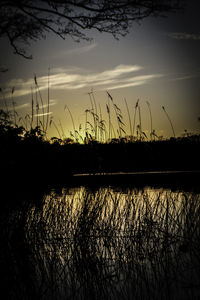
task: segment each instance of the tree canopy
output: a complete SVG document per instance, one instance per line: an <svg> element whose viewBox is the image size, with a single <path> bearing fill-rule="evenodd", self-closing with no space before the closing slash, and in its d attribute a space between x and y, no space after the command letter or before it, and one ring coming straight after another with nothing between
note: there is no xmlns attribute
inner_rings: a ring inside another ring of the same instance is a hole
<svg viewBox="0 0 200 300"><path fill-rule="evenodd" d="M1 20L0 27L0 37L6 37L9 41L14 50L14 53L18 54L26 58L32 58L32 56L27 54L25 49L25 45L29 46L31 41L35 41L46 37L47 32L52 32L64 39L69 35L76 41L83 39L90 40L87 29L95 29L100 32L106 32L111 34L116 38L127 34L133 22L137 22L149 16L161 16L167 13L181 8L183 0L94 0L7 0L1 0L1 5L0 16Z"/></svg>

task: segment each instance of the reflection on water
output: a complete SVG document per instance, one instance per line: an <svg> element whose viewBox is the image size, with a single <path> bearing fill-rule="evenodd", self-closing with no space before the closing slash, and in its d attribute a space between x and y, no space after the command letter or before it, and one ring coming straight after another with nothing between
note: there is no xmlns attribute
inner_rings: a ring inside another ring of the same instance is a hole
<svg viewBox="0 0 200 300"><path fill-rule="evenodd" d="M4 241L5 247L4 260L5 284L9 285L9 299L199 299L200 292L200 194L175 192L168 190L145 188L141 190L133 189L112 189L111 187L103 188L94 191L81 187L81 188L52 190L42 198L40 206L32 205L25 205L10 213L5 227L6 237Z"/></svg>

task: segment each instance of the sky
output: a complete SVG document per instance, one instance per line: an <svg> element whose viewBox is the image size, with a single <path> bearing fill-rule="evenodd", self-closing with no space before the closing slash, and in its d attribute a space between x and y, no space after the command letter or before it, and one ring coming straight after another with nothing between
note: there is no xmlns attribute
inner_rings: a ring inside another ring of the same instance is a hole
<svg viewBox="0 0 200 300"><path fill-rule="evenodd" d="M125 99L128 105L132 128L136 103L139 98L142 131L144 131L149 138L151 130L149 109L148 102L151 108L153 127L157 135L166 138L173 135L172 128L162 107L163 105L171 120L176 136L181 136L185 131L196 134L200 132L200 123L198 119L200 112L200 39L199 1L187 1L184 11L168 14L166 18L147 18L139 24L134 23L128 35L117 40L110 35L105 33L101 34L93 30L88 31L88 35L94 39L90 42L82 41L78 43L73 41L70 37L64 40L53 34L48 34L45 40L40 40L32 44L28 50L33 56L33 60L27 60L14 53L7 40L0 39L0 66L9 69L4 73L0 73L0 87L3 92L0 96L0 108L5 109L5 101L12 110L12 101L14 101L18 118L23 126L30 124L27 115L31 115L31 107L32 95L35 102L37 96L39 103L41 94L44 110L34 111L36 121L38 115L42 123L44 114L46 119L48 92L47 86L49 81L49 95L50 99L49 116L53 121L48 130L48 136L70 137L70 132L74 133L73 122L76 129L84 136L86 115L85 111L91 109L90 92L92 91L96 101L98 113L108 126L108 117L106 106L109 100L107 90L112 97L114 102L122 111L125 134L130 135L128 114ZM117 132L117 122L113 107L111 113L113 126ZM36 94L34 76L36 76L40 92ZM139 124L139 114L136 114L136 125ZM92 122L92 116L88 115L88 120Z"/></svg>

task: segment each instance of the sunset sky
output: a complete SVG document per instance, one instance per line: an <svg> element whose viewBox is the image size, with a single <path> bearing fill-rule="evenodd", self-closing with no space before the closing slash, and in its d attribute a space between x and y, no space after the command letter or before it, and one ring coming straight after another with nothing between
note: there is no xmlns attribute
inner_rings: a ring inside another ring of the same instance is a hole
<svg viewBox="0 0 200 300"><path fill-rule="evenodd" d="M172 129L162 109L163 105L170 116L177 136L183 135L185 128L188 132L199 133L200 129L200 123L197 119L200 115L200 18L198 1L193 0L188 2L184 12L170 13L167 18L151 18L141 21L141 25L135 23L127 36L116 40L109 34L100 34L93 30L88 31L88 35L94 38L92 42L83 41L76 43L69 37L65 41L52 34L47 35L46 40L41 40L32 44L28 50L33 56L33 60L27 60L12 53L12 49L6 40L0 39L0 66L9 69L4 73L0 73L0 86L9 105L11 101L11 91L14 86L15 90L12 96L16 104L16 110L19 116L24 116L31 113L31 86L34 94L34 77L36 73L43 101L46 105L47 97L48 68L50 68L50 115L59 129L61 124L66 136L70 136L72 125L69 113L64 108L66 104L69 108L74 119L77 130L81 123L84 128L85 116L85 110L91 108L89 94L92 89L97 103L101 107L103 118L107 122L106 104L108 100L106 90L111 94L116 104L121 108L127 133L130 135L127 112L124 100L125 97L133 120L134 110L137 99L140 99L140 105L143 131L149 136L150 132L150 118L146 101L150 102L153 120L153 128L159 136L172 136ZM48 132L48 136L59 136L53 125ZM5 108L3 96L1 92L1 108Z"/></svg>

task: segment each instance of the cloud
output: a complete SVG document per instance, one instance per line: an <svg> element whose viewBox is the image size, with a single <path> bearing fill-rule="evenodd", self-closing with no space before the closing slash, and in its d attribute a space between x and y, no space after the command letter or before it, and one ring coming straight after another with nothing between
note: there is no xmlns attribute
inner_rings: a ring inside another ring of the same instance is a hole
<svg viewBox="0 0 200 300"><path fill-rule="evenodd" d="M63 52L63 54L79 54L86 53L92 50L97 47L97 43L94 43L90 44L90 45L77 48L67 50L66 52Z"/></svg>
<svg viewBox="0 0 200 300"><path fill-rule="evenodd" d="M183 32L171 32L173 33L168 33L167 35L172 38L174 39L181 40L196 40L194 41L200 40L200 34L187 33Z"/></svg>
<svg viewBox="0 0 200 300"><path fill-rule="evenodd" d="M35 117L40 117L48 115L50 115L54 112L45 112L47 113L34 114Z"/></svg>
<svg viewBox="0 0 200 300"><path fill-rule="evenodd" d="M51 81L52 87L55 89L78 89L86 87L97 86L104 85L102 86L107 86L107 85L115 82L124 81L123 76L125 76L129 73L135 72L140 70L143 68L137 65L119 65L113 69L104 71L99 73L87 74L85 76L85 73L79 74L68 74L68 72L57 74L52 76Z"/></svg>
<svg viewBox="0 0 200 300"><path fill-rule="evenodd" d="M108 90L118 89L121 88L130 87L137 86L145 84L145 81L135 81L137 82L133 82L125 84L121 84L117 85L117 84L113 86L108 87Z"/></svg>
<svg viewBox="0 0 200 300"><path fill-rule="evenodd" d="M85 46L77 48L73 48L68 50L59 52L55 55L51 56L51 58L64 58L65 56L72 55L78 55L90 52L92 50L97 47L97 43L92 43L92 44Z"/></svg>
<svg viewBox="0 0 200 300"><path fill-rule="evenodd" d="M75 90L83 88L87 88L96 87L101 90L121 88L142 85L147 83L151 80L163 76L162 74L148 74L133 76L133 73L145 70L141 66L137 65L126 65L120 64L114 68L110 69L100 72L90 72L86 70L76 68L64 69L52 69L50 76L43 76L37 77L37 81L39 86L40 91L47 89L49 80L50 89L55 90ZM29 94L31 94L31 86L33 87L32 92L38 92L38 90L34 83L34 79L23 80L21 79L14 79L7 83L7 90L11 90L12 87L15 87L14 95L17 97Z"/></svg>
<svg viewBox="0 0 200 300"><path fill-rule="evenodd" d="M33 79L23 80L24 79L19 79L13 78L15 79L12 79L6 83L5 87L2 88L3 93L5 98L10 98L13 96L19 97L22 96L26 95L31 94L31 86L33 86ZM12 96L12 90L14 87L14 92Z"/></svg>
<svg viewBox="0 0 200 300"><path fill-rule="evenodd" d="M196 71L198 72L190 73L192 74L185 73L181 73L177 74L169 75L170 76L169 81L179 81L192 79L200 77L200 72Z"/></svg>
<svg viewBox="0 0 200 300"><path fill-rule="evenodd" d="M15 102L15 110L20 110L29 109L27 110L31 109L31 103L30 101L27 103L19 104ZM57 101L53 99L51 99L49 105L49 107L53 106L57 104ZM8 108L13 108L13 104L11 103L7 103ZM48 106L48 104L43 104L43 109L47 108Z"/></svg>
<svg viewBox="0 0 200 300"><path fill-rule="evenodd" d="M172 81L179 81L184 80L191 79L195 77L194 75L185 75L187 76L177 77L173 79L170 80Z"/></svg>
<svg viewBox="0 0 200 300"><path fill-rule="evenodd" d="M15 105L15 109L18 110L19 109L23 109L28 107L31 105L29 103L25 103L20 105Z"/></svg>
<svg viewBox="0 0 200 300"><path fill-rule="evenodd" d="M149 80L156 78L159 78L163 76L162 74L152 74L150 75L145 75L137 76L130 78L126 80L126 83L117 84L113 86L108 87L109 90L128 87L138 86L146 84Z"/></svg>
<svg viewBox="0 0 200 300"><path fill-rule="evenodd" d="M49 105L49 106L53 106L57 104L57 101L53 99L51 99ZM47 108L48 106L48 104L44 104L43 107L43 108Z"/></svg>

